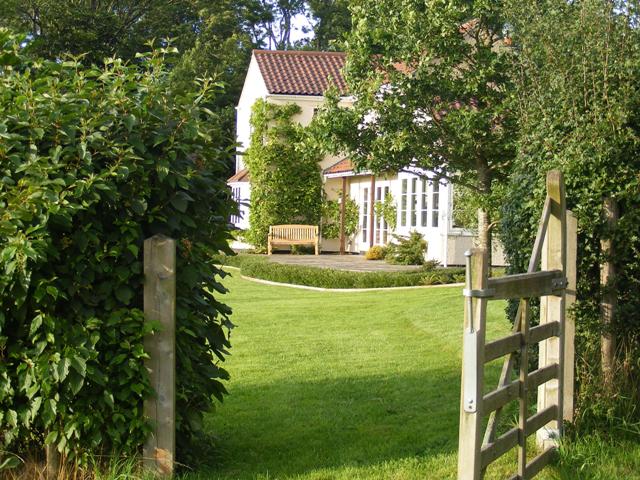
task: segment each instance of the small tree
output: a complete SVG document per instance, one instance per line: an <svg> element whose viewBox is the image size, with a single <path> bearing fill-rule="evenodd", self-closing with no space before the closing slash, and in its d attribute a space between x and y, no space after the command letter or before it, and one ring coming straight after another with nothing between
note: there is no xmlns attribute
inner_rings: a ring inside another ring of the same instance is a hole
<svg viewBox="0 0 640 480"><path fill-rule="evenodd" d="M317 122L323 125L321 136L325 144L348 153L357 166L379 172L403 170L409 167L418 167L436 172L440 177L465 186L477 193L482 201L479 219L479 244L490 251L490 232L489 199L496 183L504 179L514 153L512 140L516 129L510 101L511 91L509 41L501 2L416 0L401 3L391 0L357 0L350 3L354 27L346 43L348 56L346 79L355 101L353 109L339 108L336 91L329 92L327 106Z"/></svg>
<svg viewBox="0 0 640 480"><path fill-rule="evenodd" d="M319 149L312 147L307 138L308 130L293 120L293 116L300 112L300 107L294 104L276 105L263 100L258 100L253 107L251 119L252 132L250 145L244 158L251 177L251 190L249 222L250 226L246 233L246 239L259 250L266 249L269 226L278 224L299 223L318 225L320 221L322 201L322 187L321 174L318 162L321 158Z"/></svg>

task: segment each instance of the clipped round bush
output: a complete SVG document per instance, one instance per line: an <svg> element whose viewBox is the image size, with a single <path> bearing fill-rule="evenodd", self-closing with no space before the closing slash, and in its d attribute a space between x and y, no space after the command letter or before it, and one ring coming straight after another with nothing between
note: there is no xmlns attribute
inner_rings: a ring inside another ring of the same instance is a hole
<svg viewBox="0 0 640 480"><path fill-rule="evenodd" d="M368 260L381 260L385 258L386 250L383 246L377 246L377 245L369 248L367 252L365 254L365 258Z"/></svg>
<svg viewBox="0 0 640 480"><path fill-rule="evenodd" d="M423 265L425 262L425 255L427 251L428 243L420 233L416 231L412 231L408 237L398 235L394 235L394 241L387 246L387 252L385 258L389 263L407 265Z"/></svg>
<svg viewBox="0 0 640 480"><path fill-rule="evenodd" d="M188 94L172 91L164 64L168 48L140 56L138 66L111 59L100 67L85 67L70 57L57 62L29 59L23 55L22 40L0 29L0 181L0 433L0 452L53 445L66 456L82 460L88 453L137 452L150 430L142 412L143 399L152 394L144 363L143 336L156 328L143 320L143 239L159 233L177 239L177 430L178 460L189 461L185 453L197 443L203 413L212 409L212 397L222 399L227 372L219 365L227 352L230 309L217 299L226 290L219 281L222 273L210 259L210 251L225 250L229 237L227 219L233 209L223 177L228 156L222 144L218 117L201 105L216 93L213 85L205 82Z"/></svg>

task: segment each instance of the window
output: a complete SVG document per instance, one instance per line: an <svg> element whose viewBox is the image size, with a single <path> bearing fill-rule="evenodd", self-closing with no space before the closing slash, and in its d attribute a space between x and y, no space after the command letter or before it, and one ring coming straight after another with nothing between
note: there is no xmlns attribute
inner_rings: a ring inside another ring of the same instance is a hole
<svg viewBox="0 0 640 480"><path fill-rule="evenodd" d="M240 188L235 187L237 188L232 188L232 199L236 202L238 210L240 209L240 200L241 202L240 193ZM235 215L232 215L230 221L232 224L236 224L240 223L241 219L242 218L238 215L233 214Z"/></svg>
<svg viewBox="0 0 640 480"><path fill-rule="evenodd" d="M369 212L369 189L364 187L363 195L363 199L362 206L363 204L362 221L362 242L366 242L367 240Z"/></svg>
<svg viewBox="0 0 640 480"><path fill-rule="evenodd" d="M401 215L400 226L407 226L407 194L408 180L404 178L401 183L402 187L401 196Z"/></svg>
<svg viewBox="0 0 640 480"><path fill-rule="evenodd" d="M411 226L414 227L417 225L417 183L418 179L414 177L411 181Z"/></svg>
<svg viewBox="0 0 640 480"><path fill-rule="evenodd" d="M439 211L439 202L440 194L439 196L440 185L437 179L433 181L432 189L432 197L433 195L432 202L432 227L438 227Z"/></svg>
<svg viewBox="0 0 640 480"><path fill-rule="evenodd" d="M427 227L428 225L428 179L422 179L422 184L421 207L421 227Z"/></svg>

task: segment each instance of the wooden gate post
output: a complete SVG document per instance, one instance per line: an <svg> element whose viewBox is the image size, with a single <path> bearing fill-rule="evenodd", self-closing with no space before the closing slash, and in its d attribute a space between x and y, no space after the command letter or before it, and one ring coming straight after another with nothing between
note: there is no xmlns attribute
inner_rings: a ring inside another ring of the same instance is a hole
<svg viewBox="0 0 640 480"><path fill-rule="evenodd" d="M547 190L551 203L550 215L546 238L543 247L541 270L561 270L566 275L567 270L566 213L566 205L563 176L561 172L553 170L547 174ZM540 325L551 322L560 322L559 335L548 339L540 343L539 350L539 369L552 364L564 365L564 349L565 311L565 293L563 289L560 294L542 297L540 304ZM536 433L539 448L545 448L558 445L558 440L562 433L563 405L562 387L564 386L564 375L563 368L558 368L558 379L553 379L539 386L537 408L538 412L557 404L557 412L556 419L548 423Z"/></svg>
<svg viewBox="0 0 640 480"><path fill-rule="evenodd" d="M483 416L482 405L484 385L484 354L487 299L480 297L472 297L470 292L486 290L488 280L488 266L486 249L473 249L465 254L467 258L467 278L464 316L463 349L463 360L461 394L458 466L458 480L479 480L481 476L481 450L483 431Z"/></svg>
<svg viewBox="0 0 640 480"><path fill-rule="evenodd" d="M144 467L162 476L171 476L174 470L175 448L175 324L176 298L176 241L163 235L156 235L144 241L144 306L145 320L157 322L161 325L160 331L146 337L144 342L145 350L150 358L145 361L145 365L149 372L152 387L155 392L155 396L144 401L144 414L150 420L153 430L143 448Z"/></svg>
<svg viewBox="0 0 640 480"><path fill-rule="evenodd" d="M564 420L572 423L574 419L574 399L575 377L575 324L574 315L572 314L566 316L564 330L564 361L563 416ZM566 268L567 286L565 300L566 313L570 311L576 300L577 278L577 220L571 211L567 211L567 247Z"/></svg>

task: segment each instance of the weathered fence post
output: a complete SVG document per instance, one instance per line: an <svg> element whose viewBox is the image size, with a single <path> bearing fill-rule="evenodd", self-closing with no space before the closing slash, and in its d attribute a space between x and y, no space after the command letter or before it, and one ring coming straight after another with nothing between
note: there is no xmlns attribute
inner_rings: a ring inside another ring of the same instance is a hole
<svg viewBox="0 0 640 480"><path fill-rule="evenodd" d="M542 270L560 270L566 275L566 254L567 250L566 233L566 209L564 183L562 173L558 171L550 171L547 177L547 191L551 201L551 207L547 233L543 248L542 261ZM539 350L539 367L543 368L552 364L562 365L561 359L564 359L564 345L563 338L565 326L565 294L563 289L561 294L542 297L540 304L540 324L558 322L560 326L559 336L550 338L540 343ZM542 448L557 446L558 437L562 434L563 404L562 388L564 384L564 372L560 367L557 379L553 379L539 386L537 406L539 413L552 405L557 405L557 417L537 432L538 445Z"/></svg>
<svg viewBox="0 0 640 480"><path fill-rule="evenodd" d="M474 249L465 254L467 258L467 278L466 287L468 291L465 299L463 345L463 360L460 417L459 450L458 462L458 479L463 480L476 480L481 478L481 452L480 447L482 442L483 416L482 404L484 384L484 355L487 300L483 298L472 298L471 292L482 291L487 288L488 271L486 249Z"/></svg>
<svg viewBox="0 0 640 480"><path fill-rule="evenodd" d="M157 322L162 326L158 332L145 338L145 350L150 358L144 361L150 375L151 385L155 392L155 396L146 400L144 404L144 415L151 420L153 430L143 448L144 467L164 476L171 476L174 470L175 450L175 324L176 298L176 241L163 235L156 235L144 241L144 304L145 320Z"/></svg>
<svg viewBox="0 0 640 480"><path fill-rule="evenodd" d="M574 396L575 374L575 325L574 314L566 315L565 321L564 334L564 358L563 417L565 421L573 422L574 418ZM571 211L567 211L567 247L566 268L567 286L565 298L565 307L567 312L570 312L571 308L575 303L576 299L577 279L577 220Z"/></svg>

